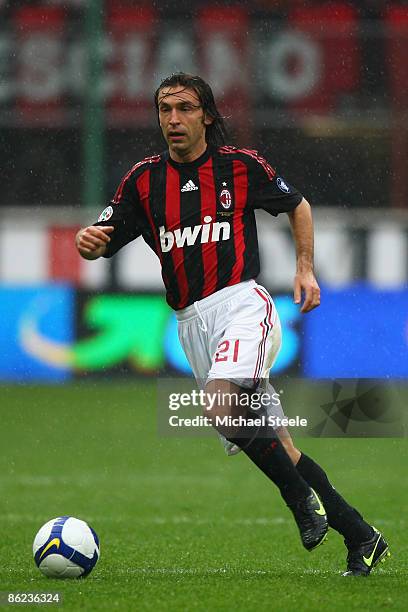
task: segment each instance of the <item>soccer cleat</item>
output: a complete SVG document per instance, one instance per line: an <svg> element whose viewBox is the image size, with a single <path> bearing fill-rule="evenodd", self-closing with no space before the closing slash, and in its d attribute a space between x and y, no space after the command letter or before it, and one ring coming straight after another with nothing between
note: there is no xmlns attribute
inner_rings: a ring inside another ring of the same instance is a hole
<svg viewBox="0 0 408 612"><path fill-rule="evenodd" d="M293 514L299 529L303 545L307 550L311 551L324 542L328 529L328 524L326 512L319 498L312 488L311 493L306 499L289 506Z"/></svg>
<svg viewBox="0 0 408 612"><path fill-rule="evenodd" d="M373 537L369 540L357 546L352 546L345 542L348 549L347 564L347 571L342 574L344 576L368 576L370 573L379 562L385 562L386 558L390 556L389 548L387 543L380 532L373 526L374 533Z"/></svg>

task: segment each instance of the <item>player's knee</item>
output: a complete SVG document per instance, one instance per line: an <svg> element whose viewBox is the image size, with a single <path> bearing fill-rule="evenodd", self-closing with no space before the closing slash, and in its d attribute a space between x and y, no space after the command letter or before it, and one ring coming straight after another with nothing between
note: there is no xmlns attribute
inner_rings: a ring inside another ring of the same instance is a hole
<svg viewBox="0 0 408 612"><path fill-rule="evenodd" d="M206 388L206 404L204 409L204 413L207 418L211 420L212 426L220 433L228 439L235 436L239 429L233 421L235 417L241 416L241 412L239 408L240 402L240 388L229 381L223 380L212 380L207 383Z"/></svg>
<svg viewBox="0 0 408 612"><path fill-rule="evenodd" d="M208 417L234 416L236 413L239 400L239 388L228 381L222 380L212 380L207 383L205 390L206 392L206 399L205 412Z"/></svg>
<svg viewBox="0 0 408 612"><path fill-rule="evenodd" d="M301 452L294 446L293 441L286 429L283 431L277 431L280 440L291 460L295 466L299 460L301 456Z"/></svg>
<svg viewBox="0 0 408 612"><path fill-rule="evenodd" d="M296 465L299 460L301 456L301 452L292 444L290 444L284 447L291 460L294 465Z"/></svg>

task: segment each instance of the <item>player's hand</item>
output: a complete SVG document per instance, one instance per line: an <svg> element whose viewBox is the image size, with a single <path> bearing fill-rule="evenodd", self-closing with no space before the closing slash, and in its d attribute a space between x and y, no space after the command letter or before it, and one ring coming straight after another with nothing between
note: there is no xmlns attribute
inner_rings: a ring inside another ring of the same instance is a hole
<svg viewBox="0 0 408 612"><path fill-rule="evenodd" d="M90 226L79 230L76 236L76 247L81 256L87 259L95 259L103 255L110 240L110 235L114 229L114 226Z"/></svg>
<svg viewBox="0 0 408 612"><path fill-rule="evenodd" d="M312 270L309 270L304 272L297 272L294 282L294 301L296 305L301 303L302 291L304 295L304 301L300 311L304 313L308 312L320 305L320 289L316 279Z"/></svg>

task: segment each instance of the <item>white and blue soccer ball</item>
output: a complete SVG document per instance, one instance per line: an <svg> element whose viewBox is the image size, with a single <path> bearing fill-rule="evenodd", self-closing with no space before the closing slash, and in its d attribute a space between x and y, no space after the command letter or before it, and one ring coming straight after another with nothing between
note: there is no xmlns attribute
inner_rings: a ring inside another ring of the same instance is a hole
<svg viewBox="0 0 408 612"><path fill-rule="evenodd" d="M87 576L95 566L99 558L100 552L99 539L95 532L85 521L70 516L62 516L51 520L44 524L35 536L33 547L34 560L37 566L46 577L59 578L77 578Z"/></svg>

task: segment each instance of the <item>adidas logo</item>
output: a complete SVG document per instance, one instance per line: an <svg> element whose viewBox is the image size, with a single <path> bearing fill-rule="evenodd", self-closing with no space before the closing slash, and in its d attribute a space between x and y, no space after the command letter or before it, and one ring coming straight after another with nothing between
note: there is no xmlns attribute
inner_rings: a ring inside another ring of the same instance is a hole
<svg viewBox="0 0 408 612"><path fill-rule="evenodd" d="M198 186L196 186L192 180L190 180L181 188L181 192L187 192L191 191L198 190Z"/></svg>

